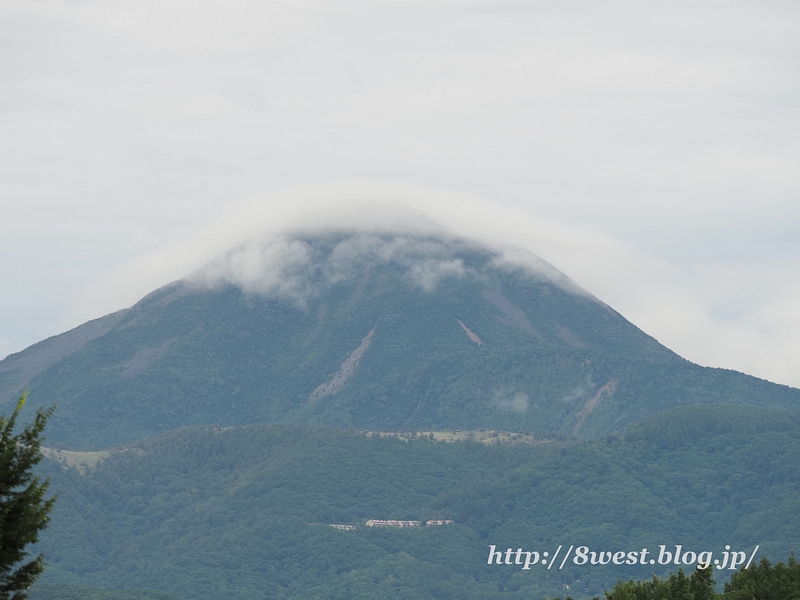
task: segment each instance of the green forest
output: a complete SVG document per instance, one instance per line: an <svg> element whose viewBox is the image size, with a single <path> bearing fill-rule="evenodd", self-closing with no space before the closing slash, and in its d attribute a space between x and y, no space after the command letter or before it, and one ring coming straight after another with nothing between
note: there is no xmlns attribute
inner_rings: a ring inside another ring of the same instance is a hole
<svg viewBox="0 0 800 600"><path fill-rule="evenodd" d="M329 281L324 274L343 236L325 236L304 240L315 258L306 283L314 291L303 303L245 292L233 285L209 289L178 281L148 295L132 307L85 324L0 361L0 403L30 388L31 410L39 403L60 405L48 426L48 440L76 451L103 448L147 438L172 429L198 425L236 426L270 422L303 422L343 428L396 431L483 429L540 433L552 430L586 439L614 433L668 409L689 404L754 405L792 410L800 405L800 391L730 370L705 368L683 359L591 295L521 269L499 268L493 253L455 243L420 240L411 262L384 262L367 256L348 276ZM429 260L431 243L441 259L460 261L472 275L441 280L434 290L423 290L409 279L410 263ZM330 381L371 332L370 343L336 392L312 398L316 389ZM466 326L481 343L468 337Z"/></svg>
<svg viewBox="0 0 800 600"><path fill-rule="evenodd" d="M604 600L797 600L800 596L800 564L792 554L786 564L780 562L773 566L765 557L759 564L747 570L743 569L733 574L730 581L725 584L723 593L716 592L713 574L713 567L705 570L696 570L687 576L681 569L664 579L654 576L651 580L618 582L611 590L604 591ZM137 590L106 590L84 586L52 585L40 585L29 593L30 600L174 600L174 598L160 593ZM566 596L565 600L572 600L572 596ZM601 600L598 596L592 600Z"/></svg>
<svg viewBox="0 0 800 600"><path fill-rule="evenodd" d="M600 596L620 581L668 579L678 571L673 565L579 565L569 561L563 568L522 570L518 565L486 564L490 546L553 552L557 546L582 545L604 552L675 546L720 554L725 545L749 553L759 544L757 559L787 557L800 537L800 415L775 409L705 405L677 408L616 435L589 442L555 436L516 438L523 441L491 444L492 433L484 432L483 441L436 442L431 435L373 435L368 432L306 425L272 424L225 428L196 427L178 430L112 451L94 466L64 466L54 459L44 461L40 469L60 496L40 545L48 561L42 585L82 586L110 589L150 588L182 600L229 598L413 599L444 598L509 599L563 596L566 588L574 599ZM451 525L412 528L366 527L368 519L453 520ZM734 570L716 570L720 590ZM353 525L353 530L334 529L330 524Z"/></svg>
<svg viewBox="0 0 800 600"><path fill-rule="evenodd" d="M719 593L738 600L793 571L795 564L764 563L789 558L800 535L800 391L733 371L701 367L682 358L564 277L508 264L494 251L457 240L339 232L296 238L309 260L296 276L301 296L260 293L223 283L210 287L183 279L156 290L131 307L48 339L0 361L0 404L29 390L28 416L40 405L59 405L46 429L46 458L36 468L59 497L34 552L43 552L48 564L32 598L231 600L514 600L564 597L705 600ZM432 265L457 265L458 275L418 279Z"/></svg>
<svg viewBox="0 0 800 600"><path fill-rule="evenodd" d="M800 565L791 554L786 564L780 562L773 566L766 557L758 564L749 569L743 569L733 574L730 581L725 584L723 593L716 593L712 569L696 570L688 576L681 569L664 579L654 576L651 580L619 582L612 589L605 592L603 600L797 600L800 596ZM565 600L573 600L568 595Z"/></svg>
<svg viewBox="0 0 800 600"><path fill-rule="evenodd" d="M28 593L29 600L177 600L173 597L161 593L143 590L111 590L79 585L75 586L65 585L45 585L34 586Z"/></svg>

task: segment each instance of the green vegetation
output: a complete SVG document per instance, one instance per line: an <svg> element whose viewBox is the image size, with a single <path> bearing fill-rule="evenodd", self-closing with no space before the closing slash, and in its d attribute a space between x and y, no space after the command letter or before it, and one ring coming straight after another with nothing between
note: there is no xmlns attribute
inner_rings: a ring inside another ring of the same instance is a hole
<svg viewBox="0 0 800 600"><path fill-rule="evenodd" d="M758 565L734 574L729 583L725 585L724 600L800 600L800 563L797 563L793 552L786 564L780 562L773 566L765 557Z"/></svg>
<svg viewBox="0 0 800 600"><path fill-rule="evenodd" d="M40 447L44 428L54 409L39 409L33 421L19 433L14 433L17 420L27 397L23 394L10 418L0 417L0 599L23 600L26 596L26 591L36 580L44 568L44 558L41 554L29 561L28 547L38 541L39 532L46 527L55 498L45 499L49 484L32 472L43 456Z"/></svg>
<svg viewBox="0 0 800 600"><path fill-rule="evenodd" d="M736 572L725 586L724 593L717 593L714 588L712 569L696 570L688 577L681 570L665 579L654 576L651 580L619 582L609 591L605 591L604 600L800 600L800 566L791 554L787 565L782 563L772 566L766 557L759 564Z"/></svg>
<svg viewBox="0 0 800 600"><path fill-rule="evenodd" d="M671 574L666 580L655 576L650 581L636 581L620 582L609 592L605 592L605 600L722 600L722 597L715 592L712 574L712 567L707 569L695 569L688 578L680 568L676 574Z"/></svg>
<svg viewBox="0 0 800 600"><path fill-rule="evenodd" d="M0 362L0 401L28 385L33 399L59 403L61 408L48 427L48 439L73 451L102 448L146 438L174 428L197 425L240 425L269 422L302 422L377 431L491 430L540 434L549 431L587 439L609 434L675 406L710 403L759 405L790 409L800 406L800 391L733 372L700 367L686 362L590 295L568 291L543 277L497 265L495 254L454 242L429 255L430 240L411 240L410 255L422 266L432 259L460 261L471 274L441 279L433 290L425 291L410 278L411 263L353 260L350 275L333 280L323 274L344 235L307 239L313 266L302 273L311 292L301 302L244 292L232 285L206 289L181 281L155 291L128 310L93 321L63 335L46 340ZM315 390L330 380L374 328L368 347L336 393L313 397ZM461 323L482 340L480 345L470 338Z"/></svg>
<svg viewBox="0 0 800 600"><path fill-rule="evenodd" d="M512 600L564 593L590 598L623 579L629 593L688 595L703 575L674 573L675 563L608 564L612 553L677 545L694 552L761 547L759 556L785 556L800 537L800 391L730 371L702 368L678 357L605 305L561 279L519 270L489 251L455 241L336 234L292 241L308 255L279 279L291 297L245 292L232 284L209 288L183 280L155 291L131 308L88 323L0 361L0 402L12 402L23 388L62 407L47 426L51 447L39 468L62 496L38 548L48 557L48 569L34 594L121 598L139 588L156 589L182 600L253 599L439 599ZM605 564L565 562L563 568L524 569L508 563L511 552L552 552L561 545L587 547L608 558ZM365 527L367 519L454 520L454 524L400 529ZM491 545L507 553L505 564L486 564ZM752 573L729 585L755 586ZM731 569L717 573L723 585Z"/></svg>
<svg viewBox="0 0 800 600"><path fill-rule="evenodd" d="M44 583L157 589L183 600L271 598L284 599L460 598L509 600L561 595L566 584L574 598L601 594L618 580L668 578L674 566L565 565L563 570L524 570L512 565L487 565L488 546L552 552L559 544L583 544L602 552L681 544L686 549L720 552L726 543L745 551L761 545L758 556L787 555L800 536L800 425L797 414L749 407L684 407L617 435L590 442L548 440L533 444L430 440L430 436L398 437L312 426L272 424L237 428L194 428L174 431L113 452L84 473L51 459L40 466L62 495L41 545L49 561ZM454 519L453 525L402 529L364 527L367 519ZM672 423L693 424L684 440ZM335 530L328 524L355 525L352 531ZM715 572L720 581L734 571Z"/></svg>
<svg viewBox="0 0 800 600"><path fill-rule="evenodd" d="M175 598L162 593L143 590L109 590L86 586L54 585L38 585L29 591L29 600L175 600Z"/></svg>

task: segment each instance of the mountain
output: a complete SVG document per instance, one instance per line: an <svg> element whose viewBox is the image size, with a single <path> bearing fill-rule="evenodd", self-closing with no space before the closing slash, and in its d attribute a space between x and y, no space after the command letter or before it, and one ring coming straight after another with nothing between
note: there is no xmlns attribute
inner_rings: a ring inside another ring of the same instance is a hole
<svg viewBox="0 0 800 600"><path fill-rule="evenodd" d="M143 590L114 590L100 589L87 586L53 585L44 584L33 587L28 593L29 600L177 600L173 597L155 592L150 592Z"/></svg>
<svg viewBox="0 0 800 600"><path fill-rule="evenodd" d="M131 307L39 343L0 362L0 399L8 404L29 387L30 406L59 404L47 430L48 442L76 449L111 447L189 425L233 426L267 422L306 423L371 430L404 431L459 428L533 432L547 431L589 438L609 434L675 406L709 403L754 405L798 410L800 391L731 371L699 367L677 356L547 263L516 251L488 249L463 240L442 237L342 232L289 236L242 245L185 279L156 290Z"/></svg>
<svg viewBox="0 0 800 600"><path fill-rule="evenodd" d="M42 583L156 589L182 600L252 599L399 600L446 598L508 600L563 596L565 584L574 599L599 595L619 579L644 578L676 571L677 565L656 563L661 545L672 554L677 544L687 553L713 552L712 558L723 559L727 548L750 556L759 544L756 558L785 559L800 537L800 414L758 407L706 405L679 407L607 438L586 442L520 436L513 439L483 433L483 443L466 440L446 442L432 434L382 434L296 424L271 424L226 428L196 427L174 431L109 452L51 452L41 469L60 496L40 543L48 562ZM572 558L561 567L486 564L490 546L543 553L583 546L598 553L648 550L655 564L581 564ZM402 528L366 526L371 519L455 521L449 524ZM720 582L736 570L719 569L713 575Z"/></svg>

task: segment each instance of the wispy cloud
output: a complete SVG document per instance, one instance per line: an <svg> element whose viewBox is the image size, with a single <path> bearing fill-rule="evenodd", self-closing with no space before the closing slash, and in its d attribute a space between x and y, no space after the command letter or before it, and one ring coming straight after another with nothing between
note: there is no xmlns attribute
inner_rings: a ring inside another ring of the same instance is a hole
<svg viewBox="0 0 800 600"><path fill-rule="evenodd" d="M155 288L190 273L248 239L262 235L271 240L286 231L302 232L355 230L384 234L443 235L477 241L496 252L499 261L513 267L524 264L559 282L564 275L682 356L704 365L731 368L779 382L800 386L796 365L800 362L800 293L800 261L789 259L722 265L711 262L682 264L652 255L633 244L608 235L592 227L545 218L526 210L483 200L471 196L388 182L352 181L320 186L302 186L267 195L171 243L158 251L127 264L87 291L71 321L73 325L131 304ZM361 251L378 256L390 250L370 250L369 236L341 247L331 259L335 267L325 277L345 276ZM253 263L243 260L243 264L265 264L257 253Z"/></svg>
<svg viewBox="0 0 800 600"><path fill-rule="evenodd" d="M183 276L253 236L297 230L299 225L349 223L358 227L419 218L469 238L533 252L687 358L800 385L797 314L800 153L796 100L800 84L800 8L794 2L648 3L613 0L600 4L393 0L387 2L290 0L83 2L7 0L0 4L0 60L4 75L0 111L4 143L0 148L0 281L4 290L26 290L0 295L0 332L15 350L80 321L130 304L155 287ZM489 199L484 205L464 196L420 193L396 186L338 185L325 191L294 186L339 180L403 180L423 189L434 186ZM383 203L380 215L357 208L358 200ZM260 198L261 210L239 207L241 198ZM385 209L393 203L410 205L410 211Z"/></svg>
<svg viewBox="0 0 800 600"><path fill-rule="evenodd" d="M462 259L453 256L460 248L461 244L408 235L386 234L381 236L365 232L350 232L328 249L316 244L314 248L305 240L285 235L248 241L212 261L187 277L187 281L207 287L215 287L221 284L233 284L248 292L290 300L303 307L310 298L334 284L363 276L373 267L389 264L399 267L410 284L427 292L433 291L439 282L448 278L461 278L469 274L478 274L465 267Z"/></svg>
<svg viewBox="0 0 800 600"><path fill-rule="evenodd" d="M491 402L492 406L504 410L520 413L527 412L530 402L529 396L527 394L504 388L504 389L495 390L492 394Z"/></svg>
<svg viewBox="0 0 800 600"><path fill-rule="evenodd" d="M264 243L251 240L223 255L188 277L188 281L211 287L226 283L237 285L246 292L291 299L303 304L312 290L313 271L316 265L312 263L311 248L304 241L279 237Z"/></svg>
<svg viewBox="0 0 800 600"><path fill-rule="evenodd" d="M407 274L411 281L426 291L433 291L440 280L447 278L461 278L468 272L461 259L456 259L447 261L426 259L424 261L414 264Z"/></svg>

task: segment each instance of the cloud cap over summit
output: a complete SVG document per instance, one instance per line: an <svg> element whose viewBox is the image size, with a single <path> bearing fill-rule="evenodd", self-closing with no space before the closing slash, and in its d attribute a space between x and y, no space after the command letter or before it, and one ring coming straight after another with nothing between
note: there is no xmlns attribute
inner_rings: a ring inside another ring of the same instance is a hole
<svg viewBox="0 0 800 600"><path fill-rule="evenodd" d="M408 431L452 428L552 432L589 437L609 433L675 405L720 402L795 407L800 403L800 392L737 373L700 367L685 361L537 258L443 236L342 231L258 239L236 248L185 279L156 290L131 307L35 345L0 362L0 392L7 400L24 387L30 387L32 406L38 397L61 406L48 431L49 439L76 447L105 446L126 442L177 427L200 424L232 425L280 421L306 422L370 430Z"/></svg>

